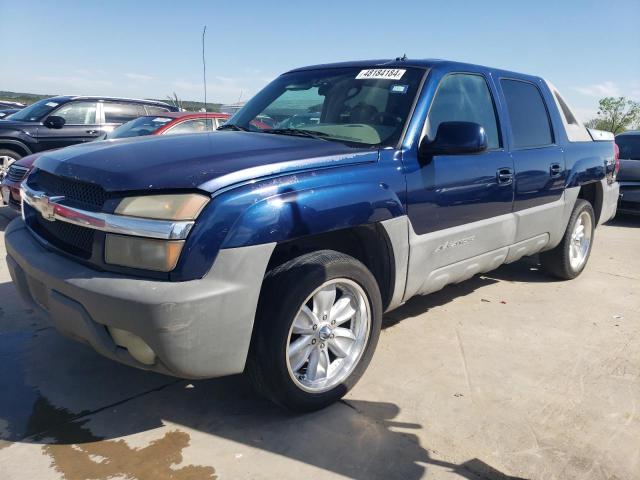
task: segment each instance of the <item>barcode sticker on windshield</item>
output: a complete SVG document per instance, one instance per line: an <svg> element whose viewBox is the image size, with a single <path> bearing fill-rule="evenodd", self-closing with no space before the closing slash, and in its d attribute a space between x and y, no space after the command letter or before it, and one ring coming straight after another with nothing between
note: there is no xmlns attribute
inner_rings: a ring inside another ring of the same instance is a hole
<svg viewBox="0 0 640 480"><path fill-rule="evenodd" d="M361 70L356 77L356 79L381 79L396 80L400 80L406 71L405 69L367 69L365 70Z"/></svg>

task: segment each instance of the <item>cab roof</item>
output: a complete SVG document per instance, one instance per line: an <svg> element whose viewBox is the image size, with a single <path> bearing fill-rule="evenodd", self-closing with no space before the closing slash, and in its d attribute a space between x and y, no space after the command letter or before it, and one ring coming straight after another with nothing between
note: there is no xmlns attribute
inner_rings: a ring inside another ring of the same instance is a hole
<svg viewBox="0 0 640 480"><path fill-rule="evenodd" d="M162 101L141 99L136 99L120 97L100 96L86 96L66 95L54 96L56 97L47 98L47 100L58 102L65 102L73 100L92 100L101 101L99 100L108 101L124 101L130 103L134 103L150 105L156 105L174 109L175 107L168 103Z"/></svg>
<svg viewBox="0 0 640 480"><path fill-rule="evenodd" d="M414 68L429 69L438 66L461 70L470 69L478 71L495 72L504 75L541 79L541 77L495 68L475 64L439 59L421 59L398 58L394 59L383 59L363 60L333 63L313 65L298 68L291 70L287 73L302 71L341 68L405 68L409 67Z"/></svg>

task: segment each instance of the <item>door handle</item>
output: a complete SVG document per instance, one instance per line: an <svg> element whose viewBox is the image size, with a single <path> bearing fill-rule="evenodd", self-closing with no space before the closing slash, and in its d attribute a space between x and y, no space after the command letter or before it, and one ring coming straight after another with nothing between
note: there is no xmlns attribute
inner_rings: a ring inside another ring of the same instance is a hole
<svg viewBox="0 0 640 480"><path fill-rule="evenodd" d="M99 132L99 130L86 130L86 134L87 133L91 135L98 134Z"/></svg>
<svg viewBox="0 0 640 480"><path fill-rule="evenodd" d="M558 163L554 163L550 165L550 175L553 177L557 177L561 175L562 173L562 168L560 164Z"/></svg>
<svg viewBox="0 0 640 480"><path fill-rule="evenodd" d="M499 185L504 186L513 184L514 173L512 168L500 168L497 172L497 181Z"/></svg>

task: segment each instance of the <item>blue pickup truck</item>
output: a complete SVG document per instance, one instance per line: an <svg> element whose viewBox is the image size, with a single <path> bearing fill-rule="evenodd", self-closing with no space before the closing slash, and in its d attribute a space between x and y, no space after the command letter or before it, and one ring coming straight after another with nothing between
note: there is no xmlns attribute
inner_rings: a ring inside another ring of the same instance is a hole
<svg viewBox="0 0 640 480"><path fill-rule="evenodd" d="M415 295L423 295L538 252L543 266L557 278L572 279L583 271L590 255L596 226L614 216L619 191L612 138L585 130L552 84L538 77L456 62L399 59L310 66L285 73L264 88L216 133L110 141L71 147L42 155L22 187L24 214L6 229L7 260L12 278L23 297L45 311L59 330L92 346L99 353L128 365L185 378L206 378L246 372L263 395L292 410L308 411L324 407L342 397L363 374L377 345L383 313L399 306Z"/></svg>

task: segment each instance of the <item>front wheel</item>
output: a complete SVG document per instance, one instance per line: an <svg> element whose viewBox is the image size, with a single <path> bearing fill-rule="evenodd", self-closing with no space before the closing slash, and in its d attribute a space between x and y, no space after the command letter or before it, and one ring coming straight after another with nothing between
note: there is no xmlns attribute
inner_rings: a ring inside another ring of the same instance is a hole
<svg viewBox="0 0 640 480"><path fill-rule="evenodd" d="M15 161L19 160L22 156L16 152L12 150L4 149L0 149L0 180L4 179L7 174L10 167Z"/></svg>
<svg viewBox="0 0 640 480"><path fill-rule="evenodd" d="M595 226L595 215L591 204L585 200L578 199L571 214L565 234L559 245L553 249L540 254L540 258L543 268L553 275L564 280L576 278L584 269L590 256L593 241Z"/></svg>
<svg viewBox="0 0 640 480"><path fill-rule="evenodd" d="M376 280L368 269L356 259L338 252L326 250L303 255L280 266L267 274L260 300L252 348L247 367L248 374L259 391L280 405L295 411L313 411L324 407L338 400L352 388L364 372L375 350L381 326L382 310L380 294Z"/></svg>

